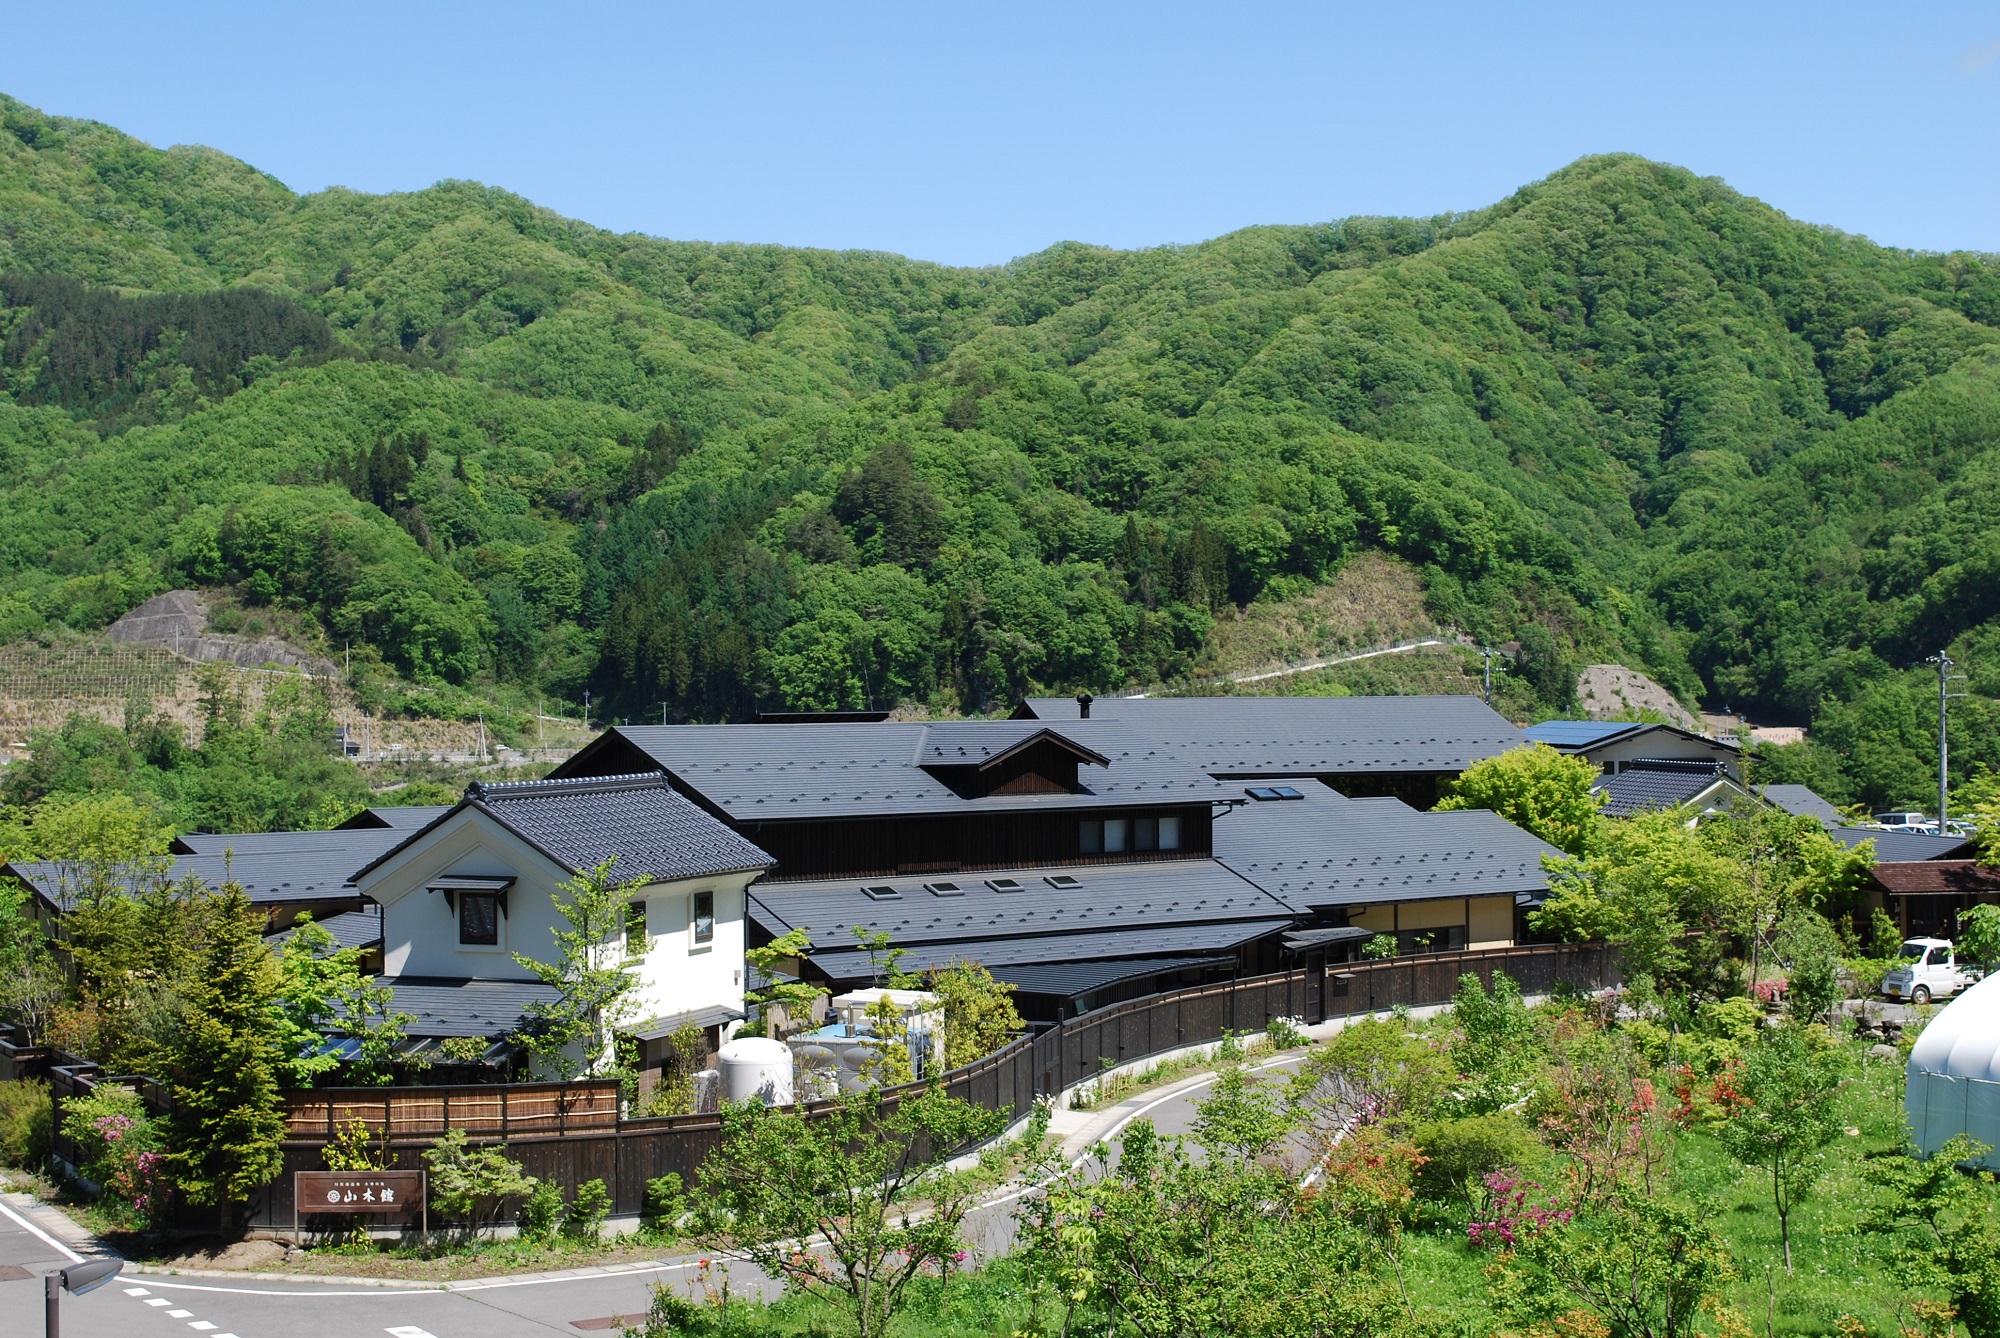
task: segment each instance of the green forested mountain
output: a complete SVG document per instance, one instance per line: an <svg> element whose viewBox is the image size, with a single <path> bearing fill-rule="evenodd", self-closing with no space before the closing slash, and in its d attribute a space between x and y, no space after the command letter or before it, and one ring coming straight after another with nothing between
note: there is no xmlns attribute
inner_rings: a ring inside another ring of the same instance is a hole
<svg viewBox="0 0 2000 1338"><path fill-rule="evenodd" d="M1846 799L1920 800L1935 739L1919 661L1947 645L1972 673L1958 762L2000 761L2000 259L1898 252L1793 221L1711 179L1632 157L1587 158L1481 212L1248 229L1203 244L1130 253L1067 243L1001 268L960 271L886 255L676 242L603 232L470 182L384 198L337 189L306 197L211 149L159 149L0 98L0 639L105 623L155 591L192 581L291 605L415 681L494 682L607 702L608 713L716 720L775 705L830 708L910 700L981 711L1028 690L1174 682L1228 605L1300 595L1369 548L1420 567L1433 613L1484 639L1521 641L1526 679L1560 709L1572 664L1613 659L1647 670L1688 698L1810 724L1826 746L1789 751L1773 765Z"/></svg>

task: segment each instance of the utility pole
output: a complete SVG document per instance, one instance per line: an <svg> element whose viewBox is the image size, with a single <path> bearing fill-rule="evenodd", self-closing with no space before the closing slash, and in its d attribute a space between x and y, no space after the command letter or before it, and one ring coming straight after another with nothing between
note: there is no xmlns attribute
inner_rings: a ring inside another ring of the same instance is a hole
<svg viewBox="0 0 2000 1338"><path fill-rule="evenodd" d="M1485 704L1490 707L1492 690L1493 674L1493 661L1496 651L1491 647L1482 644L1480 648L1483 659L1483 696Z"/></svg>
<svg viewBox="0 0 2000 1338"><path fill-rule="evenodd" d="M590 692L586 689L583 695L583 730L587 734L589 729L590 707Z"/></svg>
<svg viewBox="0 0 2000 1338"><path fill-rule="evenodd" d="M1950 691L1951 682L1966 682L1966 676L1950 673L1956 663L1942 650L1924 662L1936 665L1938 674L1938 800L1937 835L1947 835L1946 828L1948 804L1948 701L1966 695Z"/></svg>

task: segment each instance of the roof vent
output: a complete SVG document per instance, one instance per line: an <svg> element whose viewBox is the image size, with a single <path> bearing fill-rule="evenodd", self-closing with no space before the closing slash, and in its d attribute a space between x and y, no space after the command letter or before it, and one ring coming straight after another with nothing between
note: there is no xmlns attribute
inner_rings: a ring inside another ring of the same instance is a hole
<svg viewBox="0 0 2000 1338"><path fill-rule="evenodd" d="M1303 800L1303 793L1292 786L1251 786L1244 792L1257 801L1270 801Z"/></svg>
<svg viewBox="0 0 2000 1338"><path fill-rule="evenodd" d="M958 897L964 895L964 891L959 884L952 882L937 882L924 884L925 890L938 897Z"/></svg>
<svg viewBox="0 0 2000 1338"><path fill-rule="evenodd" d="M1079 693L1075 699L1079 706L1079 719L1090 719L1091 706L1094 699L1090 693Z"/></svg>
<svg viewBox="0 0 2000 1338"><path fill-rule="evenodd" d="M860 890L873 901L890 901L903 899L899 890L890 885L866 885Z"/></svg>
<svg viewBox="0 0 2000 1338"><path fill-rule="evenodd" d="M1045 881L1052 887L1060 889L1075 889L1080 887L1080 882L1077 878L1067 875L1046 876Z"/></svg>
<svg viewBox="0 0 2000 1338"><path fill-rule="evenodd" d="M985 884L996 893L1015 893L1023 890L1023 885L1017 880L1009 878L988 879Z"/></svg>

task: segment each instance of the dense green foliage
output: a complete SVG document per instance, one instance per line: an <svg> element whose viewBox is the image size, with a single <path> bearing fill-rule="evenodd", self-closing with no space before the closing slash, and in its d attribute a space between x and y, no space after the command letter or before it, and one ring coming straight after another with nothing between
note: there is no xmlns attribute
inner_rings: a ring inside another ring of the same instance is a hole
<svg viewBox="0 0 2000 1338"><path fill-rule="evenodd" d="M1682 695L1812 724L1816 742L1774 761L1767 779L1806 779L1839 800L1918 801L1934 741L1920 659L1947 645L1972 673L1958 764L2000 764L2000 267L1984 256L1900 253L1791 221L1713 180L1631 157L1590 157L1473 214L1248 229L1199 245L1127 253L1068 243L997 269L956 270L875 254L683 243L601 232L470 182L380 198L337 189L305 197L213 150L166 150L0 98L0 408L0 488L12 520L0 558L0 637L100 625L170 584L221 584L302 610L364 659L420 681L507 681L641 718L739 718L760 706L849 707L906 700L983 710L1027 690L1179 681L1227 607L1300 594L1367 549L1419 567L1433 614L1486 641L1521 643L1520 676L1549 708L1566 705L1575 665L1609 659L1646 669Z"/></svg>

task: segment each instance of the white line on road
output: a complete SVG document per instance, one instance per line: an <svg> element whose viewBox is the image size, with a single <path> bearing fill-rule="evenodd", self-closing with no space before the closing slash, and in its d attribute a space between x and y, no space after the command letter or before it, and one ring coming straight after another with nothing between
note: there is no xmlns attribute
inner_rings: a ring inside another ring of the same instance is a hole
<svg viewBox="0 0 2000 1338"><path fill-rule="evenodd" d="M178 1310L169 1310L165 1312L166 1316L171 1318L182 1319L188 1318L192 1315L192 1311L176 1309Z"/></svg>
<svg viewBox="0 0 2000 1338"><path fill-rule="evenodd" d="M401 1326L389 1328L384 1330L394 1338L434 1338L436 1337L420 1327L414 1326Z"/></svg>
<svg viewBox="0 0 2000 1338"><path fill-rule="evenodd" d="M57 1250L73 1262L83 1262L83 1256L44 1231L27 1218L16 1212L3 1202L0 1202L0 1212L48 1245Z"/></svg>

